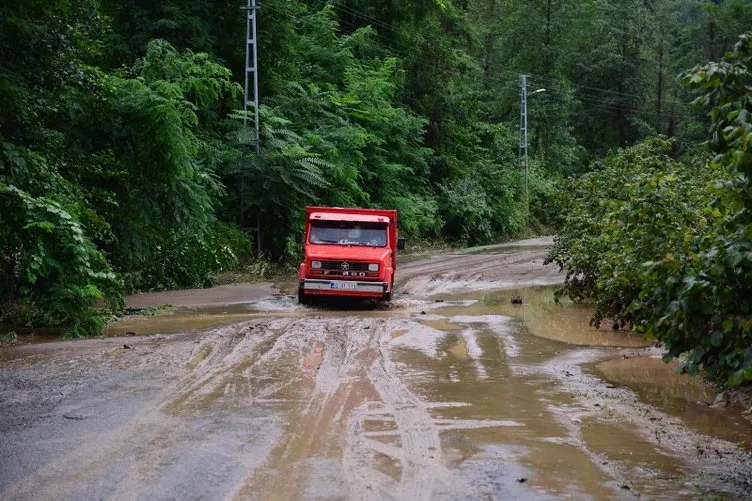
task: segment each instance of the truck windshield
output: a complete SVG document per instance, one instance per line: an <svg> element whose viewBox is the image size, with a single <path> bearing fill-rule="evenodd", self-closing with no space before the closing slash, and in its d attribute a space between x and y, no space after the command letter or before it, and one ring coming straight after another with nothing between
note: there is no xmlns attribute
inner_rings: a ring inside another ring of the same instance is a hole
<svg viewBox="0 0 752 501"><path fill-rule="evenodd" d="M316 221L311 223L309 238L309 242L313 244L322 244L353 245L377 247L383 247L387 245L387 228L385 224L379 223L351 222L347 221Z"/></svg>

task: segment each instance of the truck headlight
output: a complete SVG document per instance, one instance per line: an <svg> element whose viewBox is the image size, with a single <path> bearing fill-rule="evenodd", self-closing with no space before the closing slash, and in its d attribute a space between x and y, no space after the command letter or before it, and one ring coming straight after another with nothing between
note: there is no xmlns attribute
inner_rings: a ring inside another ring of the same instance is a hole
<svg viewBox="0 0 752 501"><path fill-rule="evenodd" d="M311 268L314 269L319 269L323 266L322 265L321 261L311 261Z"/></svg>
<svg viewBox="0 0 752 501"><path fill-rule="evenodd" d="M368 265L368 271L374 272L379 271L379 264L375 263L373 263Z"/></svg>

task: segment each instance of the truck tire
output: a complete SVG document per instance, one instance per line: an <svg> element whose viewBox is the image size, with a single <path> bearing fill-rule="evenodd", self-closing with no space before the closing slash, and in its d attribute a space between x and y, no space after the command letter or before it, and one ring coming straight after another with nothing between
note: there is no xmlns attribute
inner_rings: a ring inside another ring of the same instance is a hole
<svg viewBox="0 0 752 501"><path fill-rule="evenodd" d="M390 292L386 293L383 294L382 299L384 302L390 302L392 297L392 293Z"/></svg>
<svg viewBox="0 0 752 501"><path fill-rule="evenodd" d="M310 304L310 299L304 292L303 288L299 288L298 291L298 303L302 305L305 305Z"/></svg>

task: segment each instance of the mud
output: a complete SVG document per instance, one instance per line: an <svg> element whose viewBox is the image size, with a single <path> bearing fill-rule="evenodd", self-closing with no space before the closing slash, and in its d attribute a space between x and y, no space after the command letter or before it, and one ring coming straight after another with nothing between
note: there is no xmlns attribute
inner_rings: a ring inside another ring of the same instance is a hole
<svg viewBox="0 0 752 501"><path fill-rule="evenodd" d="M553 243L553 239L548 237L497 246L491 246L468 252L457 252L432 256L398 266L397 285L401 292L414 295L429 296L453 292L508 289L510 288L557 284L563 282L563 276L553 266L543 267L547 248Z"/></svg>
<svg viewBox="0 0 752 501"><path fill-rule="evenodd" d="M187 290L145 293L128 296L125 302L127 308L144 308L162 305L186 306L230 305L250 302L262 299L271 295L277 291L271 284L255 283L247 283L245 284L237 284L223 285L206 289L193 289Z"/></svg>
<svg viewBox="0 0 752 501"><path fill-rule="evenodd" d="M0 495L4 499L403 499L407 500L522 499L749 498L752 494L752 459L741 443L743 435L723 435L731 420L714 429L692 421L696 405L725 416L724 412L692 401L709 397L702 387L682 379L664 386L653 382L666 376L647 361L657 350L626 333L588 327L586 308L551 302L551 287L529 287L561 279L539 265L547 239L522 245L486 248L470 254L455 253L407 263L401 270L402 295L388 307L366 304L301 307L287 294L266 294L224 304L183 305L162 316L126 318L109 333L138 331L136 336L31 345L0 350ZM175 304L169 293L153 298L159 304ZM511 305L511 295L522 295L523 305ZM622 364L639 358L645 366ZM477 289L464 286L479 279Z"/></svg>
<svg viewBox="0 0 752 501"><path fill-rule="evenodd" d="M684 424L696 432L722 438L752 451L752 425L743 416L744 408L735 406L727 409L725 405L713 405L719 390L698 376L678 374L679 362L675 361L669 364L664 363L659 355L612 359L598 363L592 368L592 372L603 377L607 382L627 386L638 394L642 400L659 407L670 415L680 418Z"/></svg>
<svg viewBox="0 0 752 501"><path fill-rule="evenodd" d="M475 302L469 307L443 309L442 313L448 316L463 315L478 315L493 314L507 316L521 321L531 334L564 343L583 346L644 347L651 345L642 335L628 331L613 330L611 321L604 320L599 328L591 327L592 308L587 305L574 304L563 298L558 302L554 300L554 293L559 286L512 288L499 291L485 291L451 295L439 295L438 297L456 301L474 298ZM513 305L512 298L522 302Z"/></svg>

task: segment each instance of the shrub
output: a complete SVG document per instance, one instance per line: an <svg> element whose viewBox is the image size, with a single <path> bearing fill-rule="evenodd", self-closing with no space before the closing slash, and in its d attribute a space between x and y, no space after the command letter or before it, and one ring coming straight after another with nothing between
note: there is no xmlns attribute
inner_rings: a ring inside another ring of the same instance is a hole
<svg viewBox="0 0 752 501"><path fill-rule="evenodd" d="M20 297L21 302L13 318L2 319L10 323L22 321L64 327L64 336L77 337L99 334L107 318L107 312L97 308L97 301L105 300L113 309L122 307L122 282L111 269L102 252L98 251L79 223L56 202L42 197L35 198L17 188L0 183L0 304Z"/></svg>
<svg viewBox="0 0 752 501"><path fill-rule="evenodd" d="M563 291L576 300L593 298L597 307L593 322L612 316L620 326L631 326L663 342L667 351L665 359L683 356L682 370L693 374L703 369L710 377L733 387L752 380L752 158L752 71L752 33L742 36L732 52L720 62L697 67L683 75L685 85L704 92L693 104L709 112L716 138L707 144L715 155L710 161L680 163L670 158L671 144L664 139L654 139L607 157L604 168L588 174L571 183L572 200L561 231L547 259L568 272Z"/></svg>

